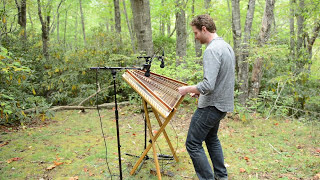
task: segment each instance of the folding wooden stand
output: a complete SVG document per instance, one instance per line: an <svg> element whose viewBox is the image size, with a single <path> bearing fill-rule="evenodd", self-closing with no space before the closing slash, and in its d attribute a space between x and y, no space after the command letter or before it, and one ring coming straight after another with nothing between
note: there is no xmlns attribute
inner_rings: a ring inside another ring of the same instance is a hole
<svg viewBox="0 0 320 180"><path fill-rule="evenodd" d="M151 148L152 146L153 151L153 155L157 173L158 179L161 179L161 175L159 163L155 145L156 141L161 134L162 133L164 135L169 146L173 156L177 163L179 160L172 145L168 136L165 130L166 125L168 124L175 113L177 109L173 109L173 110L165 120L163 124L161 121L158 113L153 107L152 110L157 120L160 127L160 128L155 135L153 135L152 130L149 114L147 108L147 103L143 98L142 103L143 101L144 110L148 128L149 130L149 134L151 141L151 142L146 148L141 156L134 166L130 173L132 176L135 172L135 171L147 154Z"/></svg>
<svg viewBox="0 0 320 180"><path fill-rule="evenodd" d="M132 176L138 167L145 158L145 157L151 148L153 149L153 153L158 179L161 179L161 175L159 163L155 143L160 135L163 133L169 146L173 156L177 163L179 161L174 149L165 130L165 128L172 118L176 112L177 108L182 101L184 97L180 95L178 91L178 87L185 86L188 84L182 82L153 73L150 72L150 77L145 77L144 71L134 70L127 70L123 75L124 80L142 97L143 101L144 110L150 138L150 144L146 148L139 159L134 166L130 173ZM157 120L160 127L157 132L158 133L153 134L152 128L149 115L147 108L148 103L152 108L152 110ZM160 119L160 116L164 118L163 124Z"/></svg>

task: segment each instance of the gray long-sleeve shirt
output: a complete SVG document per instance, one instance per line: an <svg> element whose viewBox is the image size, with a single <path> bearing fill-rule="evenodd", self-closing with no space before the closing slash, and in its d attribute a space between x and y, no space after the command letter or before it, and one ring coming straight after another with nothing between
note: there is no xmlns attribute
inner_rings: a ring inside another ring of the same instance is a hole
<svg viewBox="0 0 320 180"><path fill-rule="evenodd" d="M204 72L203 77L203 81L199 82L196 87L200 93L198 104L198 108L203 108L209 106L214 106L218 109L223 112L232 112L234 108L234 92L235 70L235 56L232 47L227 43L220 37L219 37L212 40L208 45L204 52L203 59L203 70Z"/></svg>

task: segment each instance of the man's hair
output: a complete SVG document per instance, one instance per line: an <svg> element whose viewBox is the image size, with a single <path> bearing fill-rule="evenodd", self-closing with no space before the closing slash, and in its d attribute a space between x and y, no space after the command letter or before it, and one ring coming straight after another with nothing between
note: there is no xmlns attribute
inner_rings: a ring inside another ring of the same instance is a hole
<svg viewBox="0 0 320 180"><path fill-rule="evenodd" d="M202 30L202 26L205 26L208 31L212 33L215 33L216 31L216 26L213 20L210 16L210 15L205 14L203 15L199 15L193 18L193 19L190 24L191 26L195 26L197 29L201 31Z"/></svg>

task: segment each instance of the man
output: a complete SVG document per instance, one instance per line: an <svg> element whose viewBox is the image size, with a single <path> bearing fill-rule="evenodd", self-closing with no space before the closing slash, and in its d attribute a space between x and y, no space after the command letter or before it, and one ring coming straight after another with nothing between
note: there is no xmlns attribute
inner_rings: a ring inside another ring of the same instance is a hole
<svg viewBox="0 0 320 180"><path fill-rule="evenodd" d="M181 95L185 95L189 92L192 97L199 97L198 103L198 107L192 117L186 141L186 148L193 162L196 173L200 180L205 179L226 180L228 179L227 170L224 164L224 159L221 145L219 140L217 134L219 128L220 120L224 118L227 112L232 112L234 107L234 80L235 58L234 53L230 45L225 42L222 38L217 35L215 23L209 15L199 15L192 20L191 25L196 39L202 44L206 44L207 46L203 56L203 80L196 85L190 86L183 86L178 89ZM205 142L213 165L214 173L209 163L202 145L203 140Z"/></svg>

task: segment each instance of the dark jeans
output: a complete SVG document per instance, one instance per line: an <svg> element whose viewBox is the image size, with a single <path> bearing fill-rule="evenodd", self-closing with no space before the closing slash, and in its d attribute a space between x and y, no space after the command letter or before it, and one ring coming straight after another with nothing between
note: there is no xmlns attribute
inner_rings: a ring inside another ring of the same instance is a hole
<svg viewBox="0 0 320 180"><path fill-rule="evenodd" d="M226 114L225 112L222 112L213 106L203 108L198 108L192 117L187 137L186 143L186 147L189 154L193 162L196 173L200 180L207 179L218 179L227 180L227 170L224 164L224 159L221 145L219 140L217 134L219 128L220 120L224 118ZM202 145L202 141L205 141L213 165L214 173L213 172L206 155Z"/></svg>

